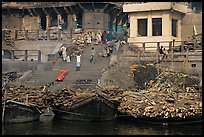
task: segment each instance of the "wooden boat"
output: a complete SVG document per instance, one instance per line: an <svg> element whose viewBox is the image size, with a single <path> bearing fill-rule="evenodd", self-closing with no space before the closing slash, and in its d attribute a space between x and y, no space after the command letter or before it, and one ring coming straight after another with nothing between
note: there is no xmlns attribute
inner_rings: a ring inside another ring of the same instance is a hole
<svg viewBox="0 0 204 137"><path fill-rule="evenodd" d="M119 113L117 117L117 119L122 120L123 120L139 123L149 124L164 125L187 125L198 124L202 124L202 114L200 115L194 116L183 118L176 117L172 118L168 118L156 117L148 117L136 118L132 116L129 116L122 114Z"/></svg>
<svg viewBox="0 0 204 137"><path fill-rule="evenodd" d="M116 114L117 110L116 106L104 96L100 94L95 94L97 95L92 96L87 99L81 101L67 109L67 111L57 110L59 109L53 109L53 112L55 116L54 118L64 119L69 120L88 121L105 121L112 120L116 118Z"/></svg>
<svg viewBox="0 0 204 137"><path fill-rule="evenodd" d="M25 104L20 102L9 100L8 100L5 105L5 109L3 106L4 106L4 103L2 103L3 112L2 113L2 122L5 123L19 123L28 122L32 121L39 120L41 112L36 106L30 105Z"/></svg>

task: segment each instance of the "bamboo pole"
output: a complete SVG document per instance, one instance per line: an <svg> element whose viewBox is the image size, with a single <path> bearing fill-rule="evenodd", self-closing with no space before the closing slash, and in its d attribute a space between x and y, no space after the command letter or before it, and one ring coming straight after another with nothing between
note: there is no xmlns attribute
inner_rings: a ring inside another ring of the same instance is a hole
<svg viewBox="0 0 204 137"><path fill-rule="evenodd" d="M6 105L6 94L7 96L6 91L5 89L4 98L4 102L2 115L2 122L4 122L5 109Z"/></svg>

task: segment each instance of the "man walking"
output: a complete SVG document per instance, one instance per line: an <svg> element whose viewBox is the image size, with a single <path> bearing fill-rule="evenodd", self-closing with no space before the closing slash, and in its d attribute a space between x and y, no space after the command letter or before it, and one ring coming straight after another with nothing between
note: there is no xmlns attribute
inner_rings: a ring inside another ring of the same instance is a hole
<svg viewBox="0 0 204 137"><path fill-rule="evenodd" d="M90 62L93 63L95 63L95 50L93 46L92 48L90 58Z"/></svg>

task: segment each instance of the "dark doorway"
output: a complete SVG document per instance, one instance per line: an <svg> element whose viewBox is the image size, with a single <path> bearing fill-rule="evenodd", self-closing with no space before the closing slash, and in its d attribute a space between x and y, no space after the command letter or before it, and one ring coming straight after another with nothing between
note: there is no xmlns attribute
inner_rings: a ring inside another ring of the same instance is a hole
<svg viewBox="0 0 204 137"><path fill-rule="evenodd" d="M46 30L46 16L41 16L41 26L43 30Z"/></svg>

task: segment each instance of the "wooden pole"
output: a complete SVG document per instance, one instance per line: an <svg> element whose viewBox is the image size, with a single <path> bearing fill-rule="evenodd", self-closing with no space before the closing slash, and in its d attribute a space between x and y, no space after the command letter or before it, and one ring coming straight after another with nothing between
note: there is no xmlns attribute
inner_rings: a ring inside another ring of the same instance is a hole
<svg viewBox="0 0 204 137"><path fill-rule="evenodd" d="M2 122L4 122L5 109L6 105L6 100L7 96L6 98L7 93L5 89L4 98L4 102L2 114Z"/></svg>

